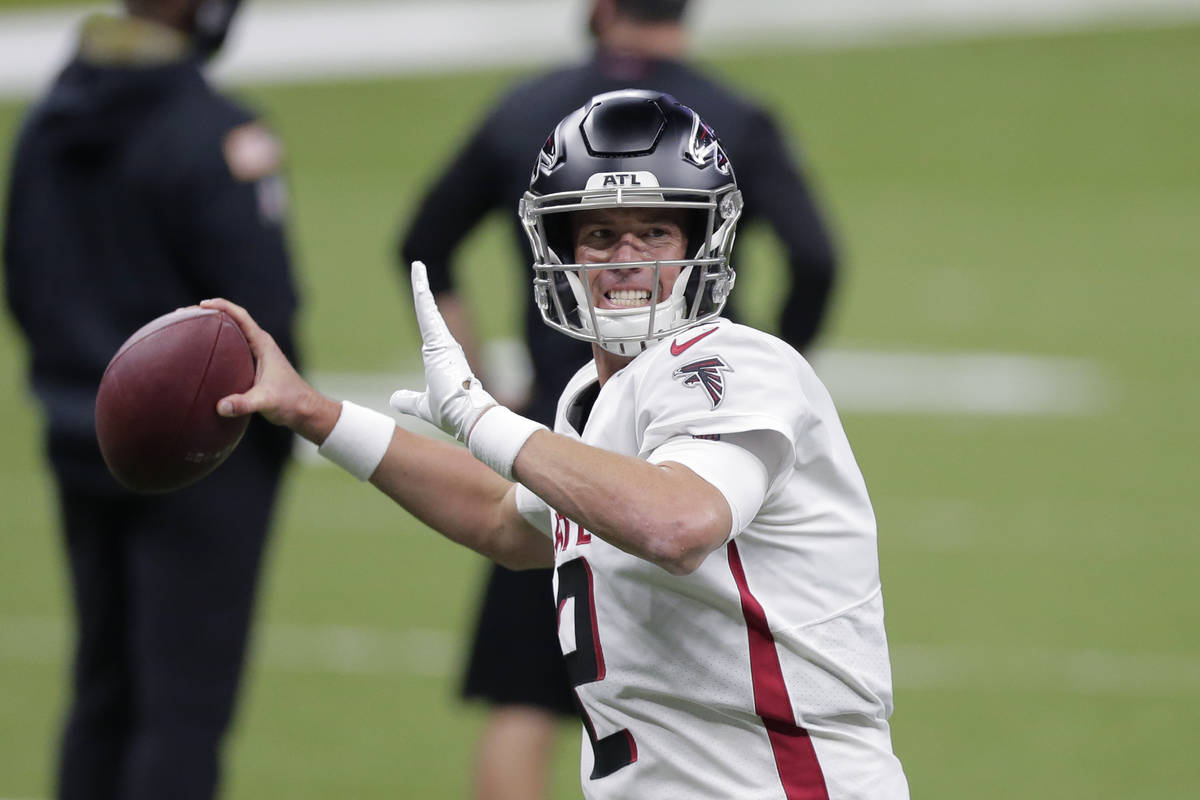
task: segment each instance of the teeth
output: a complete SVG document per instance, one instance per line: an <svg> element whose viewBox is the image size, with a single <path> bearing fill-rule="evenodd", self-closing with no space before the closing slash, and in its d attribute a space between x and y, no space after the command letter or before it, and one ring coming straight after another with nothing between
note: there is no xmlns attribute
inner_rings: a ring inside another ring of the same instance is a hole
<svg viewBox="0 0 1200 800"><path fill-rule="evenodd" d="M649 290L645 290L625 289L627 290L613 290L607 293L607 298L613 305L618 306L633 307L645 305L649 302L651 294Z"/></svg>

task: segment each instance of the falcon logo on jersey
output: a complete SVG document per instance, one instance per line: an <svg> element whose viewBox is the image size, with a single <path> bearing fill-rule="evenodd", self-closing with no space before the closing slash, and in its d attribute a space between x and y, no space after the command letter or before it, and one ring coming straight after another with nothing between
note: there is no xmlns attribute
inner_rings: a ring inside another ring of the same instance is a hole
<svg viewBox="0 0 1200 800"><path fill-rule="evenodd" d="M673 377L681 380L684 386L702 388L706 394L713 409L717 408L721 403L724 397L726 385L722 372L727 371L733 372L733 368L729 366L718 356L708 356L684 365L674 371Z"/></svg>

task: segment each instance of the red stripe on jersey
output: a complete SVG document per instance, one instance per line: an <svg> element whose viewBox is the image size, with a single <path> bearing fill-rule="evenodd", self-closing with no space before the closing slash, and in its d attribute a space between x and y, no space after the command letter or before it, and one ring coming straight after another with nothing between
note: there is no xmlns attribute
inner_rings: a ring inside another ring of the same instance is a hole
<svg viewBox="0 0 1200 800"><path fill-rule="evenodd" d="M767 730L782 785L788 800L829 800L823 774L807 731L796 724L774 641L763 608L750 590L735 541L729 541L727 548L729 567L739 591L742 609L748 631L751 673L756 712L762 719Z"/></svg>

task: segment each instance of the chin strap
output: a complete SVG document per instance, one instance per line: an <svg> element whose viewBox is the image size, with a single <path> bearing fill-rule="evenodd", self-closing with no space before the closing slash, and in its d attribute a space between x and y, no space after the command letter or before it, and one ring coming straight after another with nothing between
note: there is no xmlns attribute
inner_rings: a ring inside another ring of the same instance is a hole
<svg viewBox="0 0 1200 800"><path fill-rule="evenodd" d="M648 349L659 342L665 337L658 338L634 342L624 342L603 340L598 343L600 347L606 351L620 356L631 357L635 356Z"/></svg>

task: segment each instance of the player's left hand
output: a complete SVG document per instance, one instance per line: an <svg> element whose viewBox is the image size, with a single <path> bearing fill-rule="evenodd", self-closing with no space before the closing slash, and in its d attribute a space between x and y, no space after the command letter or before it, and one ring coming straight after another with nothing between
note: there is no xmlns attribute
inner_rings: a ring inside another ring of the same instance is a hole
<svg viewBox="0 0 1200 800"><path fill-rule="evenodd" d="M449 331L429 288L425 265L420 261L413 261L411 276L416 314L423 342L422 354L427 385L423 392L400 390L391 395L390 405L399 412L421 418L465 443L474 424L485 411L498 405L497 401L484 390L479 380L473 375L462 348Z"/></svg>

